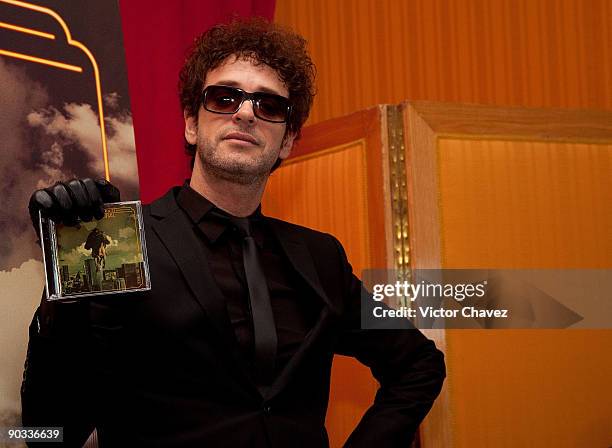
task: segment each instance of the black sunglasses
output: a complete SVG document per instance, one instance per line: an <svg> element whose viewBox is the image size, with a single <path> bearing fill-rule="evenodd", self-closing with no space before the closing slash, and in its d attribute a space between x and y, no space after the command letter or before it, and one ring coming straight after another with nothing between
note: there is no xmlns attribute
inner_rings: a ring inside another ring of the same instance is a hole
<svg viewBox="0 0 612 448"><path fill-rule="evenodd" d="M269 93L259 92L250 93L235 87L219 85L209 85L203 92L202 99L202 103L205 109L210 112L222 114L234 114L239 110L245 100L251 100L253 107L254 115L263 120L276 123L282 123L287 121L291 110L291 106L288 98L282 96Z"/></svg>

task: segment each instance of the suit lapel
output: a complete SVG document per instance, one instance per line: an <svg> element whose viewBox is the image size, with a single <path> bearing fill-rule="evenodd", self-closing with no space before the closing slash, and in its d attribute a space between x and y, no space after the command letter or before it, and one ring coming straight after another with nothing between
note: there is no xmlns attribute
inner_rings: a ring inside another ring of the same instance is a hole
<svg viewBox="0 0 612 448"><path fill-rule="evenodd" d="M330 300L322 286L313 261L313 258L305 242L281 221L268 218L268 222L272 228L280 244L288 259L294 268L324 303L328 307L335 312L339 312L337 305Z"/></svg>
<svg viewBox="0 0 612 448"><path fill-rule="evenodd" d="M313 258L306 244L295 231L282 222L274 219L267 219L288 259L298 274L303 278L314 294L320 298L324 305L316 323L307 335L295 354L291 358L265 395L265 399L270 399L281 391L287 383L304 356L326 327L331 317L340 313L338 307L330 300L322 286L314 264Z"/></svg>
<svg viewBox="0 0 612 448"><path fill-rule="evenodd" d="M294 354L286 365L272 384L269 390L265 393L265 398L269 400L280 392L285 386L298 366L300 362L321 333L327 326L329 319L333 314L329 307L325 306L320 313L317 323L307 335L295 354Z"/></svg>

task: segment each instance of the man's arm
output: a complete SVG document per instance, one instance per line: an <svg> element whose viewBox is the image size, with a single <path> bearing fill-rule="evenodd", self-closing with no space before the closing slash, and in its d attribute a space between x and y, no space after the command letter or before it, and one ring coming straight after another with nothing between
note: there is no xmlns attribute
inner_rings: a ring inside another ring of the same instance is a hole
<svg viewBox="0 0 612 448"><path fill-rule="evenodd" d="M23 426L51 426L63 428L64 446L71 447L81 447L95 427L91 399L91 375L87 360L88 310L88 303L83 301L75 303L48 303L44 296L29 328L29 341L21 390Z"/></svg>
<svg viewBox="0 0 612 448"><path fill-rule="evenodd" d="M354 275L341 245L337 243L344 266L344 276L343 280L347 293L343 318L343 325L336 348L338 354L354 357L371 369L373 375L380 384L373 404L367 411L347 441L345 446L352 448L378 446L388 448L398 447L407 448L413 439L419 425L429 411L440 391L445 377L445 367L443 354L436 348L434 343L411 325L407 319L404 323L407 329L361 329L362 284Z"/></svg>
<svg viewBox="0 0 612 448"><path fill-rule="evenodd" d="M42 293L43 297L29 328L29 341L21 391L22 405L22 422L24 426L56 426L64 428L64 446L81 447L94 427L94 404L91 397L93 380L89 366L89 302L83 300L72 303L48 302ZM59 182L48 188L36 190L30 198L29 211L33 226L38 236L38 211L44 216L67 225L74 225L78 220L89 221L102 218L104 214L103 203L120 201L119 191L107 181L86 179L75 180L65 183Z"/></svg>

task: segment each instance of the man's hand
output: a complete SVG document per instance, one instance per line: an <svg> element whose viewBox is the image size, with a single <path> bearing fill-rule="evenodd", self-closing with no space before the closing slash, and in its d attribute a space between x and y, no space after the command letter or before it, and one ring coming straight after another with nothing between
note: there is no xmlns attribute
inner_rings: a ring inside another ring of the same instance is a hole
<svg viewBox="0 0 612 448"><path fill-rule="evenodd" d="M33 226L37 235L39 234L38 227L38 214L40 210L43 216L68 225L75 225L79 219L86 222L90 221L94 218L101 219L104 215L103 203L120 201L120 191L109 182L103 179L93 180L89 178L72 180L66 183L58 182L50 187L38 190L31 195L28 208Z"/></svg>

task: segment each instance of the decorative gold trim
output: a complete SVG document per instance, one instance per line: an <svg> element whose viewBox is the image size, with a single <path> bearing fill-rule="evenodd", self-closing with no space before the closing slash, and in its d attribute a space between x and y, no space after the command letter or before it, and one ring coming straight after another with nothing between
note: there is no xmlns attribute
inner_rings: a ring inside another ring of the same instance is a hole
<svg viewBox="0 0 612 448"><path fill-rule="evenodd" d="M399 281L410 280L410 255L407 192L407 183L405 161L405 152L403 118L401 105L390 105L386 107L387 122L388 160L391 203L392 233L393 241L393 257L394 267L398 276ZM410 306L406 303L401 303L400 306Z"/></svg>
<svg viewBox="0 0 612 448"><path fill-rule="evenodd" d="M436 132L437 139L454 140L487 141L531 142L542 143L581 144L608 146L612 143L611 138L565 137L547 137L527 135L515 135L499 133L500 134L480 134L476 135L465 133Z"/></svg>
<svg viewBox="0 0 612 448"><path fill-rule="evenodd" d="M331 147L312 152L304 155L289 158L283 161L281 167L284 167L294 163L301 162L312 158L316 158L322 156L327 155L331 153L343 151L347 148L356 146L357 145L361 145L364 149L366 146L366 142L364 138L361 138L356 140Z"/></svg>

